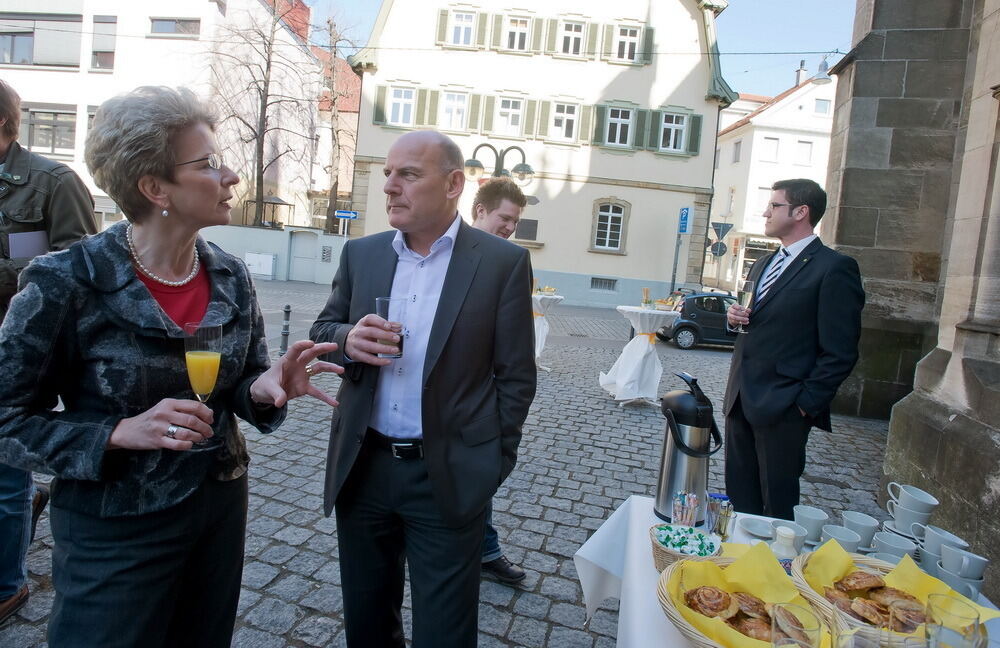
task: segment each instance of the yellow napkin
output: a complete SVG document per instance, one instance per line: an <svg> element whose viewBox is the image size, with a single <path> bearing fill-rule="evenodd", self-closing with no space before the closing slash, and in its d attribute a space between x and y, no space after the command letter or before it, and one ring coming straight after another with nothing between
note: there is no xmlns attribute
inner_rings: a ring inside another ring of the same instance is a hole
<svg viewBox="0 0 1000 648"><path fill-rule="evenodd" d="M748 592L768 603L793 603L811 611L809 603L799 594L797 589L776 559L767 544L761 543L753 546L748 546L739 558L724 570L712 561L685 561L674 572L668 584L668 591L675 606L686 620L710 639L729 648L762 648L771 644L750 638L727 626L722 619L706 617L689 608L684 601L684 592L702 586L713 586L728 592ZM728 546L730 552L739 551L734 543L723 543L724 556ZM829 646L830 638L828 633L824 633L822 646Z"/></svg>
<svg viewBox="0 0 1000 648"><path fill-rule="evenodd" d="M1000 616L1000 611L980 606L951 589L947 584L927 574L919 568L909 555L905 555L895 568L883 577L888 586L907 592L925 604L930 594L948 594L975 607L979 613L983 622ZM824 586L832 587L834 582L842 578L857 568L851 556L834 540L830 540L814 552L803 570L803 576L812 589L822 595Z"/></svg>

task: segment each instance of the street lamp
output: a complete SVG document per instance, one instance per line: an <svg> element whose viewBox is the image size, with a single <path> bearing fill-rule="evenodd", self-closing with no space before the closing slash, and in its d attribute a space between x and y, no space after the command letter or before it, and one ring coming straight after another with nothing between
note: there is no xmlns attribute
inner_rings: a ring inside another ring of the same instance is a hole
<svg viewBox="0 0 1000 648"><path fill-rule="evenodd" d="M485 148L493 152L495 159L493 177L511 177L517 184L524 186L530 183L534 176L534 172L531 166L526 163L526 157L524 151L519 146L513 146L498 150L488 143L482 143L475 148L471 158L466 160L464 170L466 177L473 181L478 180L485 172L485 167L476 157L480 149ZM512 151L520 153L522 160L509 171L504 166L504 161L506 154Z"/></svg>
<svg viewBox="0 0 1000 648"><path fill-rule="evenodd" d="M832 79L828 73L828 65L826 61L826 55L824 55L818 67L818 74L812 79L812 83L818 85L825 85L831 83Z"/></svg>

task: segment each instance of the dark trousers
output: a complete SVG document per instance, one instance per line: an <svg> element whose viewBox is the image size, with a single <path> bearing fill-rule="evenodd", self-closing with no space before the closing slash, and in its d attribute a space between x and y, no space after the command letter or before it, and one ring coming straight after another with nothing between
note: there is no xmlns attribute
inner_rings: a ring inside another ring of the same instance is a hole
<svg viewBox="0 0 1000 648"><path fill-rule="evenodd" d="M484 513L458 529L447 526L442 520L434 500L426 467L423 459L396 459L386 450L366 440L335 505L347 644L351 648L402 648L404 644L401 610L404 588L404 562L408 564L413 614L412 648L473 648L477 645L480 569L484 527Z"/></svg>
<svg viewBox="0 0 1000 648"><path fill-rule="evenodd" d="M790 520L793 519L793 507L799 503L799 480L804 471L808 433L812 425L812 419L802 416L794 404L773 425L753 426L745 418L739 397L726 417L725 464L726 491L736 511Z"/></svg>
<svg viewBox="0 0 1000 648"><path fill-rule="evenodd" d="M179 647L226 648L230 647L240 590L243 561L247 503L247 476L223 483L209 479L181 503L162 511L137 516L100 518L52 506L51 523L55 544L53 552L53 582L56 594L49 624L49 645L53 648L124 648Z"/></svg>

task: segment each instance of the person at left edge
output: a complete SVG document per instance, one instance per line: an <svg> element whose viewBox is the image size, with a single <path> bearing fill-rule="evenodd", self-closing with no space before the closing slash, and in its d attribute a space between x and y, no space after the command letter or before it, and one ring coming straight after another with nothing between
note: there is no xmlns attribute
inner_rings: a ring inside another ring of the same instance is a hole
<svg viewBox="0 0 1000 648"><path fill-rule="evenodd" d="M298 341L270 367L263 322L246 265L198 236L203 227L228 224L236 175L222 160L214 136L215 116L190 90L144 87L106 101L98 110L87 139L85 158L96 183L123 209L127 219L65 251L37 258L23 271L0 337L0 462L54 474L51 515L55 599L49 621L48 645L54 648L229 647L240 591L247 503L247 452L236 416L267 433L285 418L287 401L307 393L333 406L337 401L309 384L311 374L341 371L335 364L310 361L337 346ZM216 387L206 405L194 400L186 372L182 323L222 326L221 360ZM50 411L58 395L66 410Z"/></svg>
<svg viewBox="0 0 1000 648"><path fill-rule="evenodd" d="M6 313L10 300L16 291L19 273L35 255L65 249L88 234L97 233L93 200L85 185L69 167L26 150L17 143L21 113L20 97L8 83L0 79L0 228L2 251L0 262L0 323ZM0 463L0 624L24 606L29 596L26 565L27 550L34 533L34 526L49 497L47 487L34 485L30 472Z"/></svg>

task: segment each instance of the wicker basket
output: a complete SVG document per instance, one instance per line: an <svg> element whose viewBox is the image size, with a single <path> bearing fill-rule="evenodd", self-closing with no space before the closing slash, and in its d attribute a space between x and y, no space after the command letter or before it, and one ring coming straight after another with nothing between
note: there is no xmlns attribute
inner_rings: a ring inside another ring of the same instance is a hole
<svg viewBox="0 0 1000 648"><path fill-rule="evenodd" d="M676 607L669 594L668 584L675 570L679 568L683 561L674 561L662 571L658 582L657 593L660 604L665 614L683 636L690 641L692 645L698 648L726 648L726 647L706 637L703 633L688 622ZM733 563L735 559L718 557L700 559L713 562L723 569Z"/></svg>
<svg viewBox="0 0 1000 648"><path fill-rule="evenodd" d="M657 524L650 527L649 532L655 568L657 572L661 572L674 562L685 559L696 560L704 560L716 557L720 555L722 548L722 543L718 542L718 547L715 553L709 556L704 557L685 554L678 552L663 546L657 539L654 530L662 524Z"/></svg>
<svg viewBox="0 0 1000 648"><path fill-rule="evenodd" d="M881 646L903 646L906 635L886 633L839 610L821 594L812 589L804 577L804 572L812 553L798 555L792 563L792 579L803 597L807 599L829 625L848 630L858 628L860 633L872 641L879 641ZM856 554L851 554L854 564L861 569L884 576L894 569L894 564Z"/></svg>

